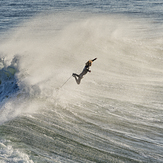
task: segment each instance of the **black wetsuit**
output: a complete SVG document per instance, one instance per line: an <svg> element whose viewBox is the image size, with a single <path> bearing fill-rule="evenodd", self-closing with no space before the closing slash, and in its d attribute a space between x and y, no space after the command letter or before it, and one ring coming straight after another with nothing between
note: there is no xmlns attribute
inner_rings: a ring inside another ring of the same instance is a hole
<svg viewBox="0 0 163 163"><path fill-rule="evenodd" d="M85 66L83 70L79 75L74 73L73 74L73 78L74 76L77 83L78 84L80 84L81 80L86 73L87 75L87 72L90 72L89 67L90 66ZM77 77L78 77L78 78L77 79Z"/></svg>
<svg viewBox="0 0 163 163"><path fill-rule="evenodd" d="M81 80L86 73L87 75L87 72L92 72L89 70L89 66L90 67L92 63L88 64L87 63L89 63L89 60L86 64L86 66L85 66L83 70L79 75L75 73L72 74L73 78L74 76L77 83L78 84L80 84ZM94 58L96 59L90 60L92 62L96 60L98 58Z"/></svg>

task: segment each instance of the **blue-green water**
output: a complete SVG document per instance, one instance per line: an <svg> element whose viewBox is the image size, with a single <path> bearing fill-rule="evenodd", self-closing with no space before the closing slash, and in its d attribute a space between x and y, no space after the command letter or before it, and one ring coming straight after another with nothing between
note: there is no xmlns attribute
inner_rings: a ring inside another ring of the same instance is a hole
<svg viewBox="0 0 163 163"><path fill-rule="evenodd" d="M102 162L109 163L143 162L150 163L163 162L163 46L163 3L161 0L129 1L110 0L106 1L75 1L71 0L53 1L44 0L26 1L6 0L0 2L0 116L0 163L53 163L57 162L66 163L79 162L85 163ZM80 73L88 60L98 57L91 67L91 72L84 76L80 85L76 84L75 79L71 77L72 73Z"/></svg>

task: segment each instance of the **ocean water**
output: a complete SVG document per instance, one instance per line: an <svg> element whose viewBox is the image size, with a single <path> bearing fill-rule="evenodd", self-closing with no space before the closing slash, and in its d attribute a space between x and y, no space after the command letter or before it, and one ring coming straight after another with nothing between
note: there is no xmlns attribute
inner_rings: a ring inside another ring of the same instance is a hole
<svg viewBox="0 0 163 163"><path fill-rule="evenodd" d="M0 1L0 116L0 163L132 163L136 162L149 163L159 163L163 162L163 2L160 0L126 0L122 1L118 0L102 0L104 1L90 0L77 1L71 0L57 0L52 1L48 0L30 0L26 1L10 0ZM80 85L77 85L74 78L72 77L72 73L80 73L88 60L98 57L91 67L91 72L84 76Z"/></svg>

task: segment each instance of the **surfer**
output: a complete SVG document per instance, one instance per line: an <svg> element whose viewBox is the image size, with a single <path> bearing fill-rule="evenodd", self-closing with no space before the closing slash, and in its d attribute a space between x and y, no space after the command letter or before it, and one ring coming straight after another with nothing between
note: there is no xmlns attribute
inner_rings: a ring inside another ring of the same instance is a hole
<svg viewBox="0 0 163 163"><path fill-rule="evenodd" d="M87 61L83 70L79 75L75 73L72 74L72 75L75 79L77 84L80 84L81 80L86 73L87 75L87 72L91 72L91 70L89 70L89 67L93 64L91 63L97 59L97 58L92 59L94 60L89 60L88 63Z"/></svg>

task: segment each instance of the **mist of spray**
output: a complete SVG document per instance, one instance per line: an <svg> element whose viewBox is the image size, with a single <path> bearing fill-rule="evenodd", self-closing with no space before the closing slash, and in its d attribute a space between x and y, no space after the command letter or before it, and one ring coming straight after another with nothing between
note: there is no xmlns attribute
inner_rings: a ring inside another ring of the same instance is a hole
<svg viewBox="0 0 163 163"><path fill-rule="evenodd" d="M162 65L161 48L162 40L154 38L151 43L150 38L153 38L148 24L142 23L143 21L129 18L110 15L111 16L98 16L92 15L88 16L76 14L52 14L48 15L39 15L27 22L21 24L18 28L11 31L5 40L1 40L0 51L1 59L3 59L6 67L12 66L16 71L15 78L20 90L9 99L5 100L0 108L2 118L1 123L22 114L35 112L39 109L47 109L50 104L56 103L65 106L65 105L90 99L93 103L98 101L94 98L86 97L90 95L95 97L98 95L104 97L112 98L124 101L131 101L142 102L146 99L154 100L155 96L147 96L149 90L143 90L143 84L150 84L154 81L162 82ZM86 61L96 57L99 59L92 64L92 73L85 76L80 85L76 84L72 77L61 90L60 88L64 82L70 77L73 72L80 73L82 70ZM84 91L85 96L81 95ZM157 47L152 45L157 44Z"/></svg>

